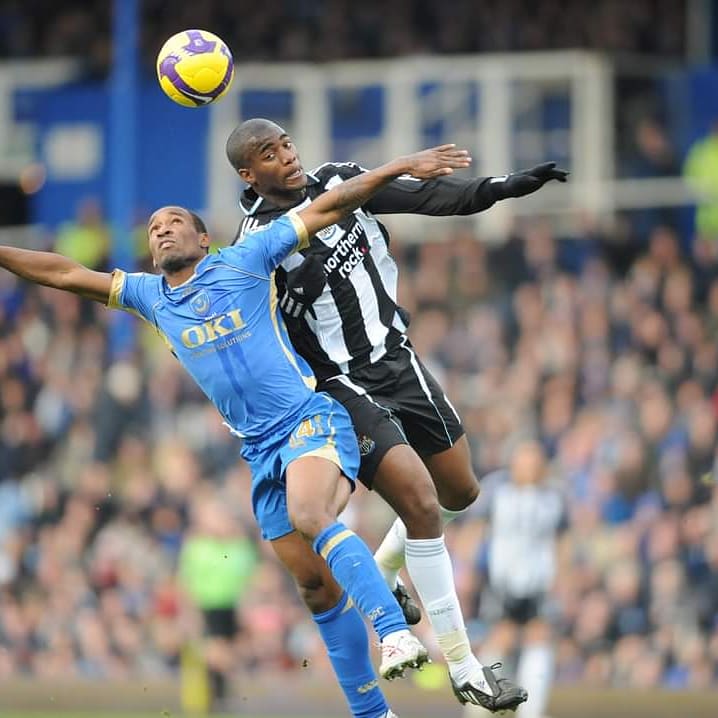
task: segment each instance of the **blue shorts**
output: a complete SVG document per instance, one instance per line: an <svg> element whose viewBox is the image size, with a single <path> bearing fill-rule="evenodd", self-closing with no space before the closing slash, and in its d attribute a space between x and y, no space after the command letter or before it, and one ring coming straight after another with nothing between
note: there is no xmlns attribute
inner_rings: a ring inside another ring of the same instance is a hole
<svg viewBox="0 0 718 718"><path fill-rule="evenodd" d="M259 441L245 441L241 454L249 464L252 475L251 497L254 514L264 539L271 541L287 534L294 530L288 515L286 496L286 469L291 462L303 456L317 456L325 458L338 466L340 470L351 482L353 491L360 460L356 436L348 413L343 406L326 394L316 393L308 404L302 417L285 432L279 432Z"/></svg>

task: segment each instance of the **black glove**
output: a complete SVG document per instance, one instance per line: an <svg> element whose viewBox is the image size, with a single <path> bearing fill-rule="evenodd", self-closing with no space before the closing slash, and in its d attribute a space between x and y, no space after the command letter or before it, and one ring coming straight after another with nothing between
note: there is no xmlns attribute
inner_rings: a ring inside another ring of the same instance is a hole
<svg viewBox="0 0 718 718"><path fill-rule="evenodd" d="M287 273L286 289L280 300L280 306L287 315L294 318L301 318L309 310L315 316L311 306L322 293L326 284L326 275L324 271L322 259L316 255L307 256L300 266Z"/></svg>
<svg viewBox="0 0 718 718"><path fill-rule="evenodd" d="M528 169L507 175L503 177L495 177L490 180L490 185L497 200L521 197L537 191L547 182L554 179L566 183L569 172L556 167L556 162L547 162Z"/></svg>

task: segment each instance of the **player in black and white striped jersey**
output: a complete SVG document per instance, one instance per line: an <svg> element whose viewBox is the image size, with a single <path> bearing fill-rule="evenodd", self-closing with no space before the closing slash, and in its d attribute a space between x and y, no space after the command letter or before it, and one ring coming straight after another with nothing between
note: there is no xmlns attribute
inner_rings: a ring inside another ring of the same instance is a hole
<svg viewBox="0 0 718 718"><path fill-rule="evenodd" d="M516 708L525 698L525 691L480 664L470 650L443 535L443 522L461 513L478 496L478 484L471 465L468 445L459 417L439 385L417 357L406 334L409 316L397 303L398 270L389 250L389 234L374 215L382 213L412 213L432 215L466 215L490 208L497 200L529 194L553 178L565 182L567 173L548 163L522 173L465 180L450 176L426 182L399 177L350 217L313 237L309 249L290 258L276 273L278 297L293 345L310 364L318 380L317 389L329 393L343 403L352 417L362 454L359 478L388 502L399 516L377 553L377 562L411 622L416 623L421 616L397 578L404 562L423 603L448 666L455 693L462 703L471 702L496 710ZM267 120L255 119L236 127L227 143L227 158L248 186L240 200L246 215L236 240L288 211L300 208L323 192L364 171L355 163L327 163L305 174L291 138L281 127ZM306 602L314 610L330 601L326 573L320 564L296 553L280 557L298 580Z"/></svg>
<svg viewBox="0 0 718 718"><path fill-rule="evenodd" d="M413 213L433 216L466 215L488 209L499 199L507 177L486 177L469 180L447 177L426 181L404 176L391 183L374 198L345 221L319 232L309 248L288 258L278 271L276 277L282 309L288 319L293 344L310 362L319 382L375 363L401 345L408 327L408 315L397 303L398 268L389 250L389 234L375 215L385 213ZM239 228L235 242L252 230L280 216L290 208L299 210L321 193L367 170L352 162L326 163L306 174L299 165L297 178L303 180L302 197L293 197L289 207L271 195L263 196L252 185L243 193L240 202L246 216ZM540 180L530 175L522 178L535 190L551 177L558 179L566 173L549 168ZM290 183L287 193L296 192Z"/></svg>
<svg viewBox="0 0 718 718"><path fill-rule="evenodd" d="M546 458L542 445L536 441L530 440L519 443L513 452L509 468L487 475L482 481L484 490L476 506L477 513L488 520L489 535L481 561L488 582L481 598L481 613L490 625L506 620L518 636L518 655L517 678L528 690L529 700L518 709L519 718L543 718L548 700L553 670L553 653L551 636L549 595L554 582L556 567L557 541L566 526L566 507L562 491L547 480ZM474 716L478 713L467 708L465 716Z"/></svg>

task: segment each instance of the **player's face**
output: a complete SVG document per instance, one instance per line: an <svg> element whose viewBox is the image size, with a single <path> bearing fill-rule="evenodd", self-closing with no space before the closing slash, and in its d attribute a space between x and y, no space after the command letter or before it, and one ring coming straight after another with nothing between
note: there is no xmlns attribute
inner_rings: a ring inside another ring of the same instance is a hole
<svg viewBox="0 0 718 718"><path fill-rule="evenodd" d="M253 150L249 153L247 169L240 170L240 176L261 196L283 195L296 192L305 188L307 179L300 160L298 152L290 136L280 128L272 128L256 139Z"/></svg>
<svg viewBox="0 0 718 718"><path fill-rule="evenodd" d="M148 223L148 236L150 252L155 266L164 273L173 274L193 265L206 255L209 244L209 236L198 231L190 214L184 209L180 207L164 207L154 213Z"/></svg>
<svg viewBox="0 0 718 718"><path fill-rule="evenodd" d="M521 485L537 484L542 479L545 469L545 457L542 447L537 442L529 442L518 447L512 459L511 466L511 473L515 482Z"/></svg>

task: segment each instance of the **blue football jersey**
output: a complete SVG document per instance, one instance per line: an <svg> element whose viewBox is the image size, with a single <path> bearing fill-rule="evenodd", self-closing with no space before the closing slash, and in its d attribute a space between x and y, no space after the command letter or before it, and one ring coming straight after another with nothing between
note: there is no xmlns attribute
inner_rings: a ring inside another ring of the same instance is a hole
<svg viewBox="0 0 718 718"><path fill-rule="evenodd" d="M108 306L133 312L149 322L164 338L178 359L219 411L231 429L238 435L254 439L266 437L300 415L314 395L315 380L310 368L292 347L279 309L273 273L281 261L292 252L307 245L307 230L298 215L289 214L248 235L242 243L207 256L199 262L192 277L179 286L170 287L163 276L145 273L127 273L115 269Z"/></svg>

